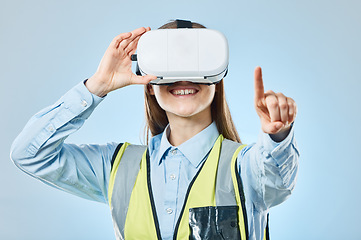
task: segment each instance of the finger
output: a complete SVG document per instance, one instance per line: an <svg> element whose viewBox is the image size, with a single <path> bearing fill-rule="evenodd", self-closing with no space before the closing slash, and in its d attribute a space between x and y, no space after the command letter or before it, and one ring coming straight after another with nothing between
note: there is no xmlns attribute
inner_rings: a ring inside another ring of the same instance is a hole
<svg viewBox="0 0 361 240"><path fill-rule="evenodd" d="M157 77L152 75L138 76L133 74L131 78L131 83L134 84L141 84L145 85L149 83L151 81L157 79Z"/></svg>
<svg viewBox="0 0 361 240"><path fill-rule="evenodd" d="M283 124L287 125L289 121L289 107L286 96L285 95L281 93L277 93L276 96L278 100L279 109L280 113L280 117Z"/></svg>
<svg viewBox="0 0 361 240"><path fill-rule="evenodd" d="M136 38L130 43L129 44L126 48L125 50L126 54L130 56L135 53L137 48L138 42L141 36L139 36Z"/></svg>
<svg viewBox="0 0 361 240"><path fill-rule="evenodd" d="M261 101L263 101L264 95L264 88L262 76L262 71L260 66L256 67L254 74L254 78L255 96L255 102L257 103Z"/></svg>
<svg viewBox="0 0 361 240"><path fill-rule="evenodd" d="M132 34L129 32L125 32L127 33L122 33L115 37L112 42L112 46L115 48L118 48L120 42L123 41L123 40L128 38L131 37Z"/></svg>
<svg viewBox="0 0 361 240"><path fill-rule="evenodd" d="M132 36L126 39L119 44L119 48L124 49L136 38L139 36L140 36L146 32L146 29L143 27L136 29L131 32Z"/></svg>
<svg viewBox="0 0 361 240"><path fill-rule="evenodd" d="M265 95L266 95L265 97L266 107L269 113L270 121L273 122L277 121L281 121L280 111L279 107L279 103L277 98L274 92L270 91L267 91Z"/></svg>
<svg viewBox="0 0 361 240"><path fill-rule="evenodd" d="M288 119L289 123L292 123L295 119L297 111L297 106L295 102L292 98L287 97L288 106L289 110L288 116L289 120Z"/></svg>

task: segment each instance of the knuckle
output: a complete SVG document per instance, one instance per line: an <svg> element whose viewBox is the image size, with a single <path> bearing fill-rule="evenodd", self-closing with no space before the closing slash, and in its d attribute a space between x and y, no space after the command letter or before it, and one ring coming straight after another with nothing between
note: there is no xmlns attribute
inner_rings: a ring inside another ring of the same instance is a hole
<svg viewBox="0 0 361 240"><path fill-rule="evenodd" d="M280 109L285 110L288 108L288 104L285 102L281 102L279 105Z"/></svg>
<svg viewBox="0 0 361 240"><path fill-rule="evenodd" d="M275 95L275 93L271 90L267 90L265 93L265 94L270 95Z"/></svg>
<svg viewBox="0 0 361 240"><path fill-rule="evenodd" d="M288 113L289 117L292 117L293 116L295 112L294 109L290 108L292 109L289 109Z"/></svg>
<svg viewBox="0 0 361 240"><path fill-rule="evenodd" d="M281 97L286 98L284 94L280 92L276 93L277 98L278 97Z"/></svg>
<svg viewBox="0 0 361 240"><path fill-rule="evenodd" d="M277 100L273 98L269 98L268 101L269 108L270 107L274 108L278 107L278 101Z"/></svg>
<svg viewBox="0 0 361 240"><path fill-rule="evenodd" d="M294 99L290 97L287 97L287 101L295 103Z"/></svg>
<svg viewBox="0 0 361 240"><path fill-rule="evenodd" d="M122 36L118 35L120 36L116 36L113 40L114 42L118 43L122 41Z"/></svg>

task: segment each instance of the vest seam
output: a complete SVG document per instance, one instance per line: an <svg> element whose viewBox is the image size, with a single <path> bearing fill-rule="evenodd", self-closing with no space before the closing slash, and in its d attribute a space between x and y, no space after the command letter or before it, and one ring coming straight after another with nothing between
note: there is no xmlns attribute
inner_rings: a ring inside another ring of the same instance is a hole
<svg viewBox="0 0 361 240"><path fill-rule="evenodd" d="M158 218L156 211L153 194L152 189L150 173L151 169L150 168L150 160L149 151L147 147L146 152L146 157L147 175L147 184L149 197L152 211L153 216L153 220L154 222L157 235L157 238L160 240L162 239L161 236L159 225Z"/></svg>
<svg viewBox="0 0 361 240"><path fill-rule="evenodd" d="M119 143L116 148L113 154L111 161L111 171L113 168L113 166L116 158L120 149L124 143Z"/></svg>
<svg viewBox="0 0 361 240"><path fill-rule="evenodd" d="M240 195L241 201L241 205L243 214L245 229L246 234L246 238L247 240L249 239L248 222L248 218L245 205L245 198L243 188L242 180L241 180L237 166L237 160L236 158L235 165L235 169L238 191Z"/></svg>

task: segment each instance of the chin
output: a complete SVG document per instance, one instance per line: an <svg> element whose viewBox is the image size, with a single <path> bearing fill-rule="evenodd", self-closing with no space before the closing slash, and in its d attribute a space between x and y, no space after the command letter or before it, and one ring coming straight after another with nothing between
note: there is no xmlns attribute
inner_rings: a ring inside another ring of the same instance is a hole
<svg viewBox="0 0 361 240"><path fill-rule="evenodd" d="M200 117L204 115L208 115L205 113L207 112L204 108L203 112L202 109L194 108L189 107L191 106L187 106L185 107L179 108L175 110L171 111L172 114L176 116L184 118L188 118L198 116Z"/></svg>
<svg viewBox="0 0 361 240"><path fill-rule="evenodd" d="M174 115L185 118L191 117L197 115L197 112L187 111L182 111L178 112L173 112Z"/></svg>

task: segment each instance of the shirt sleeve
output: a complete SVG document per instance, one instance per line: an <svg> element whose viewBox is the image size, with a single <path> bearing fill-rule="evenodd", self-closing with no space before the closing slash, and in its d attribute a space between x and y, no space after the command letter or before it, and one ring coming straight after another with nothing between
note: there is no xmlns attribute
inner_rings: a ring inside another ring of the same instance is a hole
<svg viewBox="0 0 361 240"><path fill-rule="evenodd" d="M79 145L63 143L65 139L80 128L96 107L103 99L89 92L82 81L62 96L55 104L45 108L33 116L28 122L22 131L13 142L11 149L10 156L16 166L28 174L52 186L81 197L101 202L107 202L107 185L110 173L112 155L117 145L116 143L111 143L103 145L86 144Z"/></svg>
<svg viewBox="0 0 361 240"><path fill-rule="evenodd" d="M285 201L290 195L295 186L297 176L299 152L294 136L294 128L293 125L288 135L283 141L278 143L273 141L269 135L261 132L256 143L245 147L240 153L237 160L242 181L243 181L245 193L258 211L264 211Z"/></svg>

